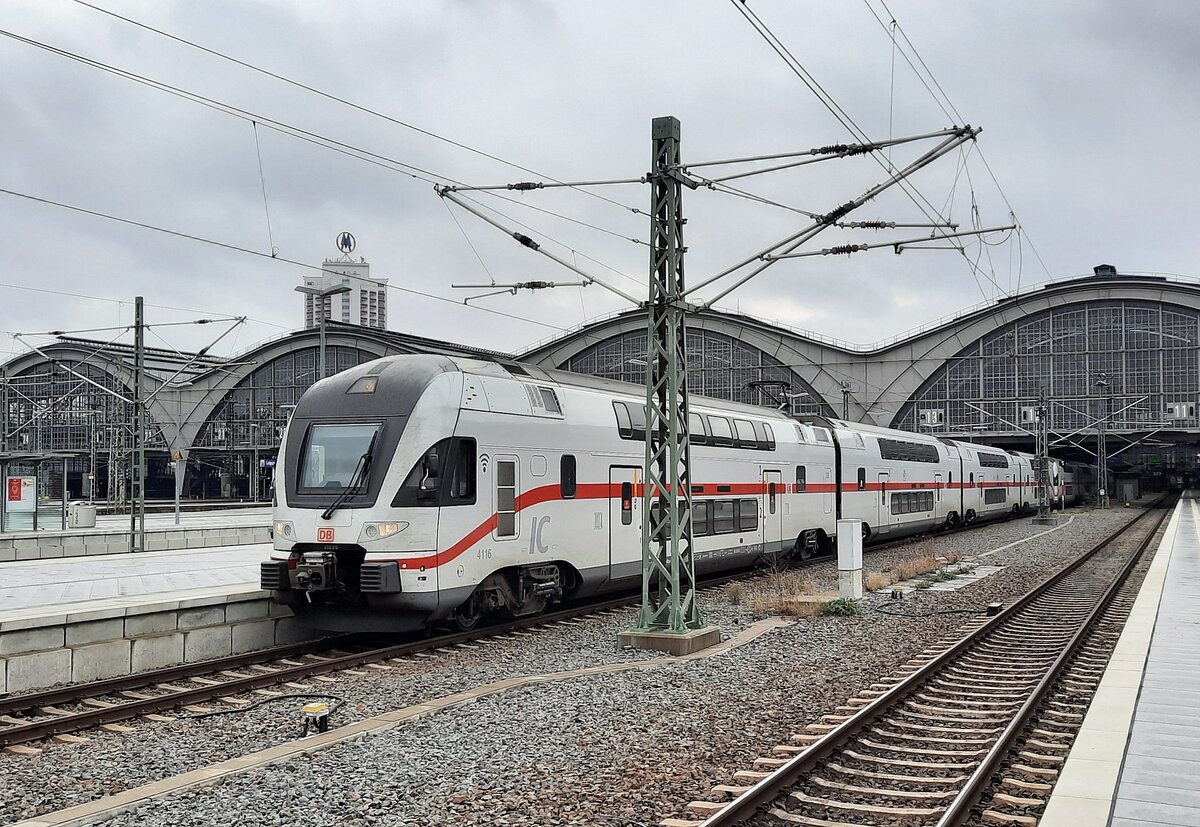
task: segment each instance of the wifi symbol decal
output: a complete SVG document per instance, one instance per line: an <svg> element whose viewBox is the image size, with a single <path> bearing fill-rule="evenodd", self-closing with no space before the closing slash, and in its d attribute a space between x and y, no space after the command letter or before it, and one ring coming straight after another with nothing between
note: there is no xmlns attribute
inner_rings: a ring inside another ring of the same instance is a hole
<svg viewBox="0 0 1200 827"><path fill-rule="evenodd" d="M480 457L480 463L482 472L485 473L487 472L489 463L489 456L483 453Z"/></svg>

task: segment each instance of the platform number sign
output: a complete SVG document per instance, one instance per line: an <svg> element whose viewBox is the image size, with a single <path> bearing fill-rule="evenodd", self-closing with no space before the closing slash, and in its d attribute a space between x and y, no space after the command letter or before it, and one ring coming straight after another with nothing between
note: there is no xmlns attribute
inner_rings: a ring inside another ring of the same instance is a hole
<svg viewBox="0 0 1200 827"><path fill-rule="evenodd" d="M333 528L325 527L317 528L317 542L322 543L330 543L334 542L335 536L335 531Z"/></svg>

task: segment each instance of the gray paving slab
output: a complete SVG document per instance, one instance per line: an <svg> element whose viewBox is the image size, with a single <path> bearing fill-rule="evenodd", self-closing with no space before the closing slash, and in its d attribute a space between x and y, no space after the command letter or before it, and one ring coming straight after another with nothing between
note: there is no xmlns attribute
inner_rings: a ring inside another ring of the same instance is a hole
<svg viewBox="0 0 1200 827"><path fill-rule="evenodd" d="M1181 688L1161 689L1143 688L1139 698L1145 702L1164 706L1179 707L1195 710L1200 710L1200 691L1191 691Z"/></svg>
<svg viewBox="0 0 1200 827"><path fill-rule="evenodd" d="M1140 725L1129 740L1127 751L1142 754L1155 754L1151 751L1158 747L1193 749L1200 749L1200 741L1197 737L1198 730L1194 728L1180 728L1186 730L1181 732L1158 731L1148 732Z"/></svg>
<svg viewBox="0 0 1200 827"><path fill-rule="evenodd" d="M1178 707L1146 704L1139 704L1137 708L1138 723L1145 722L1171 725L1176 724L1185 725L1193 725L1197 720L1197 716L1193 710L1182 710Z"/></svg>
<svg viewBox="0 0 1200 827"><path fill-rule="evenodd" d="M39 613L65 604L76 606L99 600L145 596L149 598L177 591L257 586L259 563L269 557L271 548L269 543L221 547L199 551L195 549L143 553L0 563L0 617L8 619L21 613Z"/></svg>
<svg viewBox="0 0 1200 827"><path fill-rule="evenodd" d="M233 509L214 509L181 513L179 526L196 528L236 526L252 524L266 525L270 522L272 509L268 504L260 507ZM71 534L112 531L129 531L130 519L128 515L102 515L97 517L95 529L68 530ZM168 528L175 525L174 513L146 514L146 529ZM0 536L21 535L38 536L30 531L10 531ZM59 525L56 520L48 530L59 531Z"/></svg>
<svg viewBox="0 0 1200 827"><path fill-rule="evenodd" d="M1200 767L1191 762L1176 761L1168 759L1157 759L1152 762L1141 756L1130 756L1123 769L1121 778L1123 783L1190 790L1194 789Z"/></svg>
<svg viewBox="0 0 1200 827"><path fill-rule="evenodd" d="M1200 827L1200 808L1167 804L1156 801L1143 801L1118 797L1113 809L1112 818L1126 818L1172 825L1180 827Z"/></svg>
<svg viewBox="0 0 1200 827"><path fill-rule="evenodd" d="M1192 499L1183 499L1180 506L1178 531L1166 575L1125 759L1115 797L1110 827L1146 827L1157 824L1179 827L1200 827L1200 609L1200 528L1195 517Z"/></svg>
<svg viewBox="0 0 1200 827"><path fill-rule="evenodd" d="M1142 755L1151 755L1166 758L1178 759L1195 763L1200 763L1200 743L1192 748L1155 744L1140 743L1136 748L1131 741L1127 753L1131 755L1135 754ZM1200 789L1200 776L1197 780L1197 788Z"/></svg>
<svg viewBox="0 0 1200 827"><path fill-rule="evenodd" d="M1192 718L1188 720L1162 723L1143 720L1138 724L1137 733L1153 736L1158 735L1172 737L1192 738L1194 743L1200 744L1200 719Z"/></svg>
<svg viewBox="0 0 1200 827"><path fill-rule="evenodd" d="M1131 783L1124 786L1124 794L1129 798L1137 800L1150 801L1195 808L1200 807L1200 790L1182 789L1168 785L1155 785Z"/></svg>

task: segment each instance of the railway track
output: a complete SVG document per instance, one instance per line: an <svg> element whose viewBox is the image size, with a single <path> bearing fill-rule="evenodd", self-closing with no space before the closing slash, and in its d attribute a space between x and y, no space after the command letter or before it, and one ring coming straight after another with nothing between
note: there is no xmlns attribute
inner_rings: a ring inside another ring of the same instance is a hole
<svg viewBox="0 0 1200 827"><path fill-rule="evenodd" d="M569 606L558 611L460 633L449 634L379 647L362 648L363 636L350 635L307 642L88 683L71 685L0 699L0 750L53 737L62 737L97 726L120 732L120 722L225 698L234 704L241 694L258 699L272 695L273 687L286 686L335 672L460 645L523 630L623 608L638 602L640 594L628 593L602 601ZM700 583L701 589L715 589L731 581L761 576L761 569L723 574ZM924 534L875 545L870 551L881 551L923 539ZM829 563L828 555L795 561L794 567L801 568ZM973 530L987 523L953 529L950 533Z"/></svg>
<svg viewBox="0 0 1200 827"><path fill-rule="evenodd" d="M1108 537L1000 613L971 623L966 634L940 651L928 650L895 676L872 687L765 757L758 759L754 770L736 774L735 783L714 787L711 801L693 801L688 808L696 817L663 819L663 827L726 827L739 824L838 827L861 825L956 827L968 823L1034 825L1077 731L1137 591L1125 582L1171 512L1167 509L1150 509Z"/></svg>
<svg viewBox="0 0 1200 827"><path fill-rule="evenodd" d="M224 698L235 706L239 695L269 697L279 685L295 692L313 687L289 685L341 671L462 645L523 630L612 611L634 602L632 596L623 597L564 609L467 632L440 635L430 638L352 652L329 650L331 642L298 644L236 657L191 664L81 685L67 686L0 700L0 749L103 726L120 731L119 722Z"/></svg>

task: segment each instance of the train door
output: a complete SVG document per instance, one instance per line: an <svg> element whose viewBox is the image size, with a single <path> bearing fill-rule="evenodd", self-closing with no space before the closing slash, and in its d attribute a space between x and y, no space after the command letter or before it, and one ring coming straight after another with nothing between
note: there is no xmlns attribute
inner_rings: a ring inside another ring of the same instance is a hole
<svg viewBox="0 0 1200 827"><path fill-rule="evenodd" d="M877 481L880 493L878 501L878 518L876 524L879 528L889 527L893 522L890 517L887 500L888 495L887 490L887 486L890 476L890 472L877 472Z"/></svg>
<svg viewBox="0 0 1200 827"><path fill-rule="evenodd" d="M823 510L826 515L832 514L835 495L833 477L833 469L826 466L823 470Z"/></svg>
<svg viewBox="0 0 1200 827"><path fill-rule="evenodd" d="M641 503L636 489L640 467L611 466L609 484L609 578L613 580L636 576L641 574Z"/></svg>
<svg viewBox="0 0 1200 827"><path fill-rule="evenodd" d="M782 472L777 470L763 470L764 502L762 519L763 529L764 551L771 552L781 548L783 541L783 497L784 487L782 483Z"/></svg>

